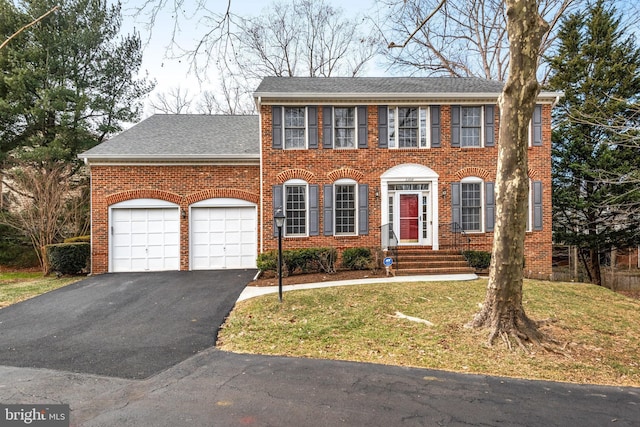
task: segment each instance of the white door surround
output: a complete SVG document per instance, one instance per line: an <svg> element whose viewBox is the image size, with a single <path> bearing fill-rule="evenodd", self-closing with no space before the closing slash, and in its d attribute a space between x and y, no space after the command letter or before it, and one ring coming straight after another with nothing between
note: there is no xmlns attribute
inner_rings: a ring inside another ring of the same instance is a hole
<svg viewBox="0 0 640 427"><path fill-rule="evenodd" d="M439 225L438 214L438 183L439 175L431 169L425 166L417 164L400 164L386 171L381 177L381 226L393 222L393 229L399 240L399 245L411 245L430 246L435 250L439 249L438 234Z"/></svg>

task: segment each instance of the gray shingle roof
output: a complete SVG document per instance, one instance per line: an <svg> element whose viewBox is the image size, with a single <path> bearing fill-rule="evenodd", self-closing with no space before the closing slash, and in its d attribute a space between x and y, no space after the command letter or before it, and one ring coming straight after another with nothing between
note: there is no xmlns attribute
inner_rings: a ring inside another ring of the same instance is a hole
<svg viewBox="0 0 640 427"><path fill-rule="evenodd" d="M201 160L214 159L259 159L259 125L258 116L209 115L153 115L116 136L81 154L79 158L96 159L124 159L128 160L185 159Z"/></svg>
<svg viewBox="0 0 640 427"><path fill-rule="evenodd" d="M494 94L498 95L503 87L503 83L480 78L430 77L340 77L319 78L299 77L265 77L254 93L255 96L268 96L272 94L359 94L386 94L390 95L413 94L431 95L444 94L466 94L473 93Z"/></svg>

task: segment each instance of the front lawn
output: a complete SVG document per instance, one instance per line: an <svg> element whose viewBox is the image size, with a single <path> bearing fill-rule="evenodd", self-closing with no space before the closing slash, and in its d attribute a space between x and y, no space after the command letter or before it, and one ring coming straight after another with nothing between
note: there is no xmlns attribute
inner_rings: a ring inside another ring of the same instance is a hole
<svg viewBox="0 0 640 427"><path fill-rule="evenodd" d="M270 295L238 303L220 332L218 346L224 350L249 353L346 360L440 369L462 372L581 383L640 386L640 302L594 285L525 280L524 305L529 316L535 320L552 318L558 320L543 328L545 332L562 343L563 356L534 347L528 354L520 350L510 351L499 341L491 349L485 346L488 332L463 328L484 300L486 279L467 282L441 282L365 285L287 292L281 305L276 295ZM433 326L396 317L396 312L433 322Z"/></svg>
<svg viewBox="0 0 640 427"><path fill-rule="evenodd" d="M52 290L62 287L80 280L84 278L84 276L57 278L54 276L45 276L40 272L0 272L0 308L22 301Z"/></svg>

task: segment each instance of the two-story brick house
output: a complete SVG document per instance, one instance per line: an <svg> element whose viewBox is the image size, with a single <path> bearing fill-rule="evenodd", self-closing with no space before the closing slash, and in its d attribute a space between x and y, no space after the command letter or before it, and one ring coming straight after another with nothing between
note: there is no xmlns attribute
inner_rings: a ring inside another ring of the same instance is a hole
<svg viewBox="0 0 640 427"><path fill-rule="evenodd" d="M503 84L476 78L288 78L266 77L254 93L259 116L255 119L225 117L223 127L219 116L198 116L198 121L181 126L188 116L155 116L82 155L92 167L93 272L146 269L149 235L133 237L131 221L125 218L124 244L116 243L123 216L138 214L158 213L162 208L172 221L174 244L157 247L172 247L173 263L150 269L180 269L254 267L257 253L277 248L273 214L280 207L286 215L284 234L286 248L332 246L341 250L348 247L387 247L389 236L394 236L399 246L422 247L433 252L450 247L459 228L470 238L472 249L491 250L494 221L494 192L500 116L496 103ZM526 239L526 272L531 275L548 277L551 273L551 111L559 93L542 92L532 118L529 147L530 206ZM230 221L239 215L247 215L242 228ZM137 255L141 259L137 264L128 262ZM139 248L128 243L138 238Z"/></svg>

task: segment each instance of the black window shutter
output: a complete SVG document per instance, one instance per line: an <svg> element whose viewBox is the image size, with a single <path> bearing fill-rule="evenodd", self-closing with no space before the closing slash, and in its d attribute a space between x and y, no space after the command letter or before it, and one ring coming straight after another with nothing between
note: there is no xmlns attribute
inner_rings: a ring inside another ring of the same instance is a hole
<svg viewBox="0 0 640 427"><path fill-rule="evenodd" d="M378 106L378 129L379 145L378 143L379 148L388 148L388 113L387 106Z"/></svg>
<svg viewBox="0 0 640 427"><path fill-rule="evenodd" d="M452 182L451 185L451 192L452 214L452 220L451 231L455 232L459 231L461 227L461 188L459 182Z"/></svg>
<svg viewBox="0 0 640 427"><path fill-rule="evenodd" d="M495 122L495 105L485 105L485 146L490 147L495 146L494 126Z"/></svg>
<svg viewBox="0 0 640 427"><path fill-rule="evenodd" d="M486 182L485 185L485 232L494 231L495 225L495 201L494 182Z"/></svg>
<svg viewBox="0 0 640 427"><path fill-rule="evenodd" d="M283 135L282 118L283 120L282 108L284 107L278 106L272 106L272 149L283 149L283 140L282 142Z"/></svg>
<svg viewBox="0 0 640 427"><path fill-rule="evenodd" d="M533 181L533 230L543 230L542 199L542 181Z"/></svg>
<svg viewBox="0 0 640 427"><path fill-rule="evenodd" d="M324 235L328 236L333 235L333 185L323 185L323 227Z"/></svg>
<svg viewBox="0 0 640 427"><path fill-rule="evenodd" d="M274 217L277 210L281 208L284 215L286 215L285 208L283 204L283 185L273 185L272 189L273 193L272 204ZM275 220L273 220L273 236L276 237L278 236L278 232Z"/></svg>
<svg viewBox="0 0 640 427"><path fill-rule="evenodd" d="M461 106L451 106L451 147L460 147L461 145L460 139L461 127Z"/></svg>
<svg viewBox="0 0 640 427"><path fill-rule="evenodd" d="M324 106L322 112L323 110L323 149L331 149L333 146L333 107L329 106Z"/></svg>
<svg viewBox="0 0 640 427"><path fill-rule="evenodd" d="M318 149L318 121L317 106L308 106L307 108L308 140L308 147L311 149Z"/></svg>
<svg viewBox="0 0 640 427"><path fill-rule="evenodd" d="M368 148L368 121L367 106L358 106L357 109L358 138L358 148Z"/></svg>
<svg viewBox="0 0 640 427"><path fill-rule="evenodd" d="M319 233L319 202L318 197L319 185L308 185L309 197L309 236L317 236Z"/></svg>
<svg viewBox="0 0 640 427"><path fill-rule="evenodd" d="M542 146L542 105L537 104L534 108L534 112L532 121L533 129L533 137L532 146Z"/></svg>
<svg viewBox="0 0 640 427"><path fill-rule="evenodd" d="M441 148L440 135L441 130L440 119L440 106L431 106L430 109L431 133L430 132L431 146L433 148Z"/></svg>
<svg viewBox="0 0 640 427"><path fill-rule="evenodd" d="M368 198L369 184L359 184L358 187L358 235L367 235L369 230L369 217Z"/></svg>

